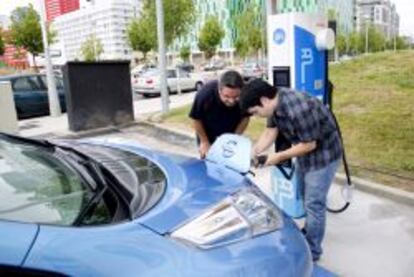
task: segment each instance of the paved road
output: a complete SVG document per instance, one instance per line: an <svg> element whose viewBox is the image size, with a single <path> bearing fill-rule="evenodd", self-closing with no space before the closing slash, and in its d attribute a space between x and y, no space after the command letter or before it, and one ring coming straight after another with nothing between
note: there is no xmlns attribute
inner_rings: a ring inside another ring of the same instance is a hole
<svg viewBox="0 0 414 277"><path fill-rule="evenodd" d="M157 112L161 111L162 107L161 103L162 99L159 97L144 98L141 96L134 96L134 108L135 118L139 118L146 114L151 113ZM176 94L169 96L169 108L171 109L183 106L192 102L194 98L195 91L191 92L187 92L180 95Z"/></svg>
<svg viewBox="0 0 414 277"><path fill-rule="evenodd" d="M354 201L348 210L341 214L328 214L327 232L324 244L325 252L320 262L321 265L341 276L387 276L400 277L414 276L414 208L406 206L362 192L356 191L354 195ZM171 144L162 140L155 133L150 133L142 127L136 126L115 134L107 135L107 137L120 137L138 142L146 146L165 151L184 154L196 157L196 149L194 144ZM256 183L266 192L270 192L269 173L265 170L258 170L255 179ZM333 193L336 193L337 187L333 187Z"/></svg>

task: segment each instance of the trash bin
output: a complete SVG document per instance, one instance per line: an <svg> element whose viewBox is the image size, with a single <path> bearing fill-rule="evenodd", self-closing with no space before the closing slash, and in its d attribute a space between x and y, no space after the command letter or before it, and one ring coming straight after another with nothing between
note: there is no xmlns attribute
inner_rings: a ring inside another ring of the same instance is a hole
<svg viewBox="0 0 414 277"><path fill-rule="evenodd" d="M111 126L125 124L134 120L133 103L131 85L131 81L128 61L105 61L101 62L70 62L65 65L63 69L69 127L71 131L80 131Z"/></svg>

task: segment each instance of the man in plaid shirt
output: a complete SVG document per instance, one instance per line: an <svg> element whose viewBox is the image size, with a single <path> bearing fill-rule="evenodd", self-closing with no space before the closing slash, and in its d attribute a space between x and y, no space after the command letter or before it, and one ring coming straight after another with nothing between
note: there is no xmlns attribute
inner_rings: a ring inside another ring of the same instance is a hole
<svg viewBox="0 0 414 277"><path fill-rule="evenodd" d="M260 161L266 166L275 165L295 157L297 158L297 170L298 182L302 182L304 189L304 202L306 213L305 227L303 231L311 249L314 261L319 260L322 250L321 245L325 231L326 219L326 202L327 194L342 156L342 146L336 124L330 111L316 98L303 93L297 92L287 89L276 89L264 81L258 79L250 82L244 86L240 98L240 105L242 110L256 116L268 118L267 127L260 137L253 150L255 156L259 156L274 143L280 133L293 145L287 149L273 153Z"/></svg>

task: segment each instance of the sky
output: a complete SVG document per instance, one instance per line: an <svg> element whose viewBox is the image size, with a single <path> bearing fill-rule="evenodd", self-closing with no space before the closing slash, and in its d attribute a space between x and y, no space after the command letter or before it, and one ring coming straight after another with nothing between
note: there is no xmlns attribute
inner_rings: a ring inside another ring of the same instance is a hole
<svg viewBox="0 0 414 277"><path fill-rule="evenodd" d="M413 0L391 0L396 6L398 14L400 15L400 34L409 36L414 37L414 5ZM37 9L41 0L0 0L0 15L10 15L10 12L15 8L19 6L25 6L29 3L35 4L34 5Z"/></svg>

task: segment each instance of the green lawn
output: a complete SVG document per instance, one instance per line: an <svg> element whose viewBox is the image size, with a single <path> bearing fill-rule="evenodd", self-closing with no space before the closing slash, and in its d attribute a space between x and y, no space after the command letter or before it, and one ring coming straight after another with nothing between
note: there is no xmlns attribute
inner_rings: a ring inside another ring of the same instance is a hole
<svg viewBox="0 0 414 277"><path fill-rule="evenodd" d="M330 66L330 78L335 86L333 101L334 110L342 130L347 156L352 168L352 174L369 178L414 192L414 51L403 51L395 54L391 52L370 55L340 64ZM173 110L163 119L164 123L171 124L181 128L190 128L190 122L187 116L189 106ZM254 119L250 125L247 133L252 139L256 139L264 126L264 120ZM398 175L409 178L395 178L389 175Z"/></svg>

